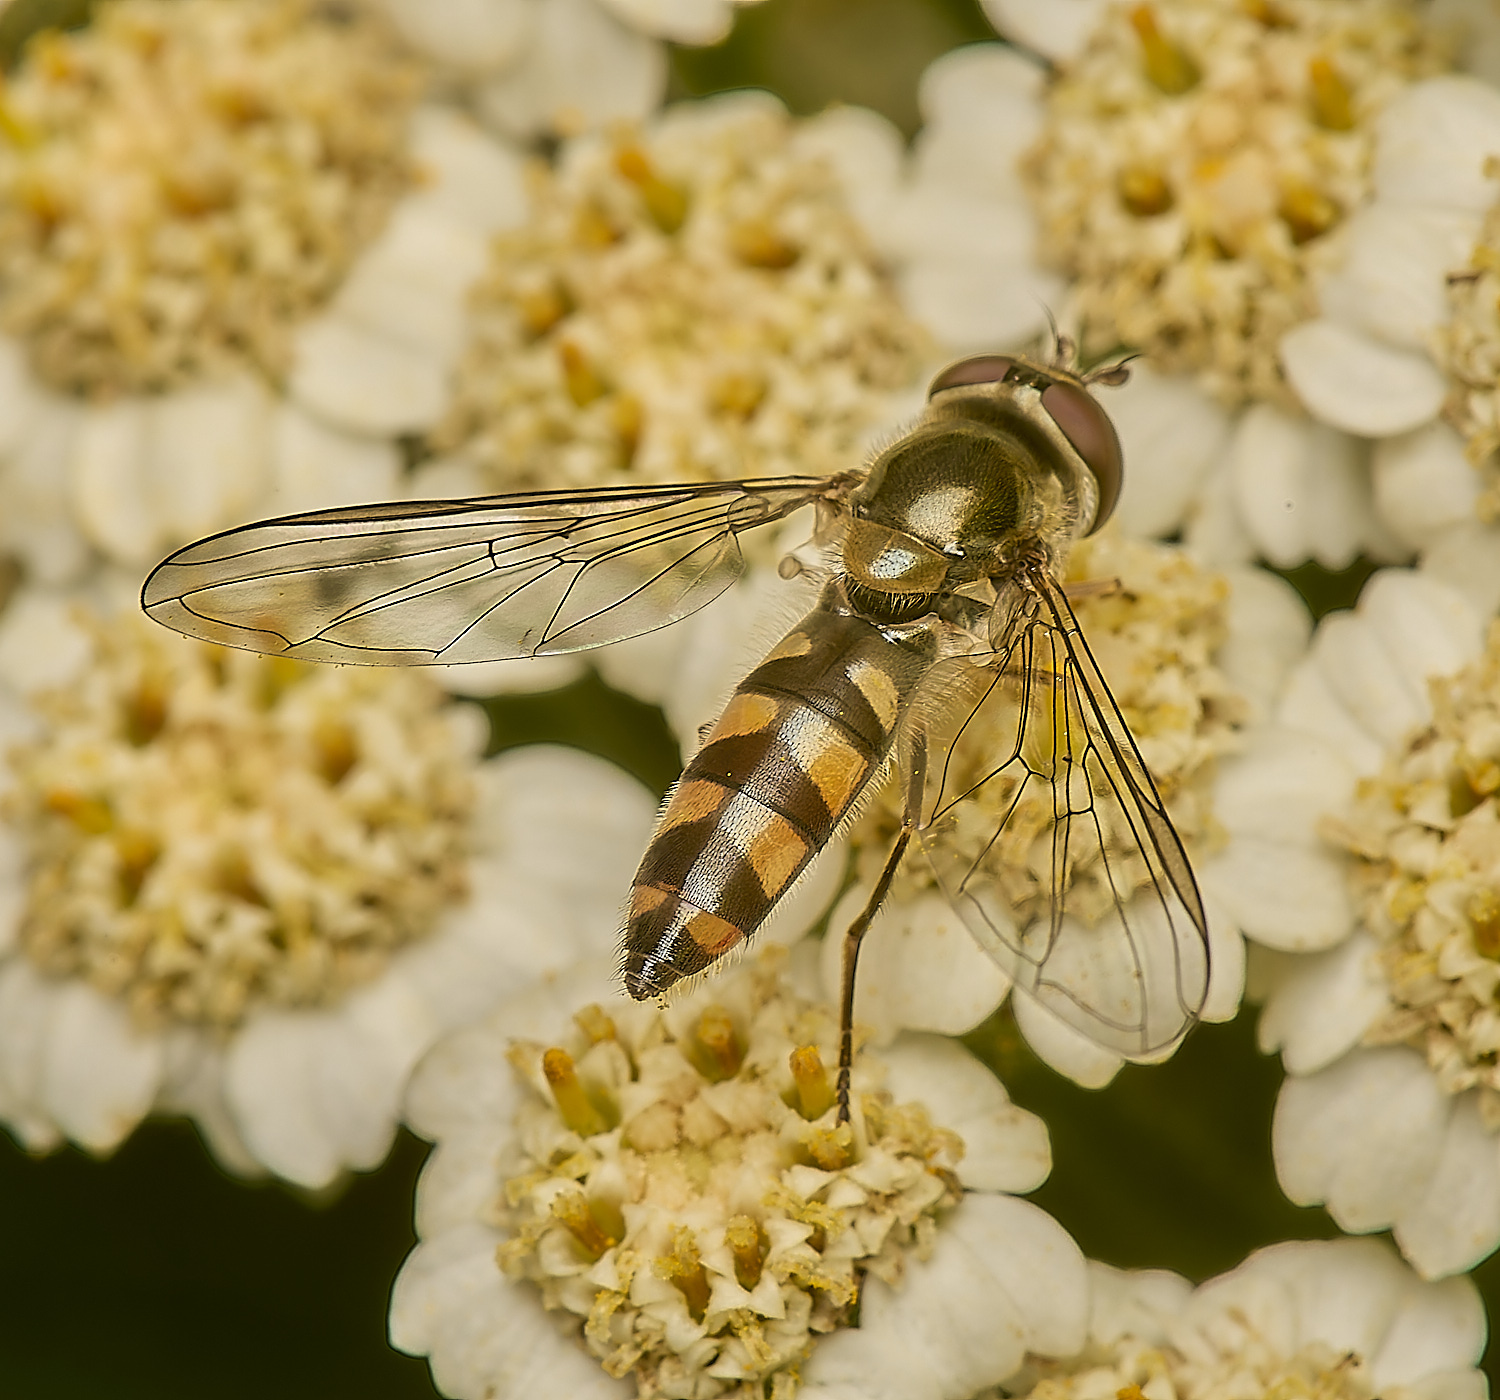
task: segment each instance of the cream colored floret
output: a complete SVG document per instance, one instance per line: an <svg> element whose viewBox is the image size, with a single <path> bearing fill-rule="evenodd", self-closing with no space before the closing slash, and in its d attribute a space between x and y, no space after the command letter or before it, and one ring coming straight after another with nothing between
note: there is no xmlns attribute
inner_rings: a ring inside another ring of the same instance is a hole
<svg viewBox="0 0 1500 1400"><path fill-rule="evenodd" d="M832 1010L803 1000L778 984L775 950L713 987L720 1001L697 1012L638 1007L585 1008L562 1046L518 1043L511 1053L516 1070L536 1088L517 1118L522 1160L509 1164L489 1216L511 1236L498 1250L501 1268L538 1286L548 1307L573 1313L585 1345L611 1375L632 1379L639 1395L759 1400L796 1394L796 1367L818 1335L848 1325L864 1274L896 1282L908 1256L925 1257L941 1213L962 1194L953 1171L964 1150L958 1135L932 1125L921 1105L897 1105L883 1092L861 1094L852 1130L835 1128L833 1108L808 1121L800 1110L788 1058L797 1047L821 1047L823 1063L832 1065L837 1026ZM568 1093L551 1089L542 1058L563 1051L577 1071L572 1125L567 1119Z"/></svg>
<svg viewBox="0 0 1500 1400"><path fill-rule="evenodd" d="M866 436L888 417L890 393L908 387L930 352L922 332L902 311L825 162L798 147L796 122L768 103L669 115L639 134L581 140L565 151L556 172L535 171L533 219L523 230L497 239L489 271L471 301L471 340L458 373L454 408L433 439L438 452L460 450L483 469L494 489L830 473L858 464Z"/></svg>
<svg viewBox="0 0 1500 1400"><path fill-rule="evenodd" d="M1434 719L1389 757L1380 775L1362 783L1350 814L1324 823L1324 835L1354 854L1353 879L1365 925L1379 941L1392 1006L1365 1035L1369 1044L1407 1044L1423 1051L1440 1084L1452 1094L1479 1087L1481 1107L1492 1126L1500 1126L1500 815L1500 627L1493 627L1483 659L1455 676L1431 681Z"/></svg>
<svg viewBox="0 0 1500 1400"><path fill-rule="evenodd" d="M408 115L417 96L416 72L361 8L335 14L314 0L103 0L84 31L41 34L29 45L0 107L0 325L23 339L36 372L56 387L93 397L169 389L194 376L248 364L276 377L285 370L292 326L331 293L414 175L403 146Z"/></svg>
<svg viewBox="0 0 1500 1400"><path fill-rule="evenodd" d="M80 978L124 1000L143 1025L185 1022L232 1027L255 1005L305 1006L325 1003L381 972L393 950L423 936L464 888L473 793L471 756L442 692L422 674L357 668L317 668L184 641L140 618L96 625L94 662L73 686L38 699L40 731L11 753L16 780L4 803L27 852L27 888L21 928L21 950L48 974Z"/></svg>
<svg viewBox="0 0 1500 1400"><path fill-rule="evenodd" d="M1339 226L1369 198L1374 116L1404 86L1443 67L1446 45L1424 27L1418 5L1398 0L1156 0L1148 5L1113 3L1083 53L1065 68L1047 93L1043 134L1024 162L1024 174L1040 220L1039 255L1074 281L1064 313L1077 320L1086 352L1103 354L1122 346L1141 351L1160 369L1197 374L1208 389L1226 402L1260 399L1292 403L1276 357L1282 334L1317 311L1314 278L1340 262Z"/></svg>

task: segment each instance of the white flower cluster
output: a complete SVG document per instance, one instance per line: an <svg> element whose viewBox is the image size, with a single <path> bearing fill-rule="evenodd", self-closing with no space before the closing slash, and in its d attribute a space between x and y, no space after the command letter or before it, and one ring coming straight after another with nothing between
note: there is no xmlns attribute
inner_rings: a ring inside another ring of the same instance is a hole
<svg viewBox="0 0 1500 1400"><path fill-rule="evenodd" d="M431 442L475 466L483 489L831 473L857 461L870 434L890 420L893 396L908 388L933 356L923 331L902 311L889 279L859 228L832 167L777 101L745 94L668 112L634 135L581 139L565 147L555 172L534 172L534 215L525 226L494 241L489 269L471 298L467 347L458 366L453 404Z"/></svg>
<svg viewBox="0 0 1500 1400"><path fill-rule="evenodd" d="M312 1006L332 1002L381 973L393 951L428 934L443 909L463 895L472 806L472 735L429 677L409 672L314 668L191 643L133 617L96 633L91 664L73 685L37 699L41 730L11 753L17 780L9 802L11 819L30 833L29 888L20 928L21 947L44 974L78 978L123 1001L144 1025L180 1022L235 1026L253 1005Z"/></svg>
<svg viewBox="0 0 1500 1400"><path fill-rule="evenodd" d="M361 14L337 15L310 0L117 0L84 31L40 36L4 99L7 140L0 152L0 326L24 339L34 371L52 386L93 398L176 387L192 377L249 365L275 378L288 370L290 325L326 298L379 229L415 174L404 145L407 120L418 95L418 72L379 25Z"/></svg>
<svg viewBox="0 0 1500 1400"><path fill-rule="evenodd" d="M1251 5L1162 0L1152 5L1110 6L1046 94L1043 133L1022 164L1039 216L1041 257L1071 278L1066 311L1079 322L1086 350L1139 349L1159 370L1194 373L1220 399L1290 402L1277 354L1282 335L1317 309L1313 278L1337 260L1336 228L1369 197L1374 117L1405 85L1443 67L1443 44L1424 27L1419 6L1397 0L1287 0Z"/></svg>

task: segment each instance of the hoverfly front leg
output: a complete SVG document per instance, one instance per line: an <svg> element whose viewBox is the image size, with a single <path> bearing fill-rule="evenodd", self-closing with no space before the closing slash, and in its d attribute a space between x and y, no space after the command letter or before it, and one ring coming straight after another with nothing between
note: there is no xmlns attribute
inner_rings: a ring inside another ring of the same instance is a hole
<svg viewBox="0 0 1500 1400"><path fill-rule="evenodd" d="M855 982L859 949L863 938L886 896L913 834L920 827L926 778L926 744L924 735L918 730L912 734L908 785L901 829L867 903L845 933L843 947L840 1015L840 1051L837 1087L838 1123L849 1123L853 1046L853 1018Z"/></svg>

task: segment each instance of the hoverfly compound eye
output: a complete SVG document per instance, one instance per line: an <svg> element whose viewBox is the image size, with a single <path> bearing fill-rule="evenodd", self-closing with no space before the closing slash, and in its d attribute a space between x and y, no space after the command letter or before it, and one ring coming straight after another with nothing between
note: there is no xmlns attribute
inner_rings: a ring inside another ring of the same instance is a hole
<svg viewBox="0 0 1500 1400"><path fill-rule="evenodd" d="M1041 404L1096 478L1099 494L1096 514L1088 533L1098 530L1112 514L1119 497L1123 481L1123 454L1117 433L1107 413L1084 387L1057 379L1041 393Z"/></svg>
<svg viewBox="0 0 1500 1400"><path fill-rule="evenodd" d="M971 357L953 364L942 371L932 383L929 389L929 399L942 391L956 387L1000 382L1015 363L1011 357L996 355L984 355Z"/></svg>

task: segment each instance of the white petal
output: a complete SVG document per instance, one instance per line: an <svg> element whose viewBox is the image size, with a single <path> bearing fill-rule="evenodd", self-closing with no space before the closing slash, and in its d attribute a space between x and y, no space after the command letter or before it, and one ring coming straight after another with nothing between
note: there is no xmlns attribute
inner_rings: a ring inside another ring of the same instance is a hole
<svg viewBox="0 0 1500 1400"><path fill-rule="evenodd" d="M1017 201L991 196L972 189L917 183L904 192L891 208L890 217L895 227L886 230L881 241L886 250L912 259L929 269L957 262L962 273L980 279L975 285L1005 286L1003 278L1021 286L1025 277L1035 275L1030 267L1035 241L1035 222L1029 210ZM990 345L1010 343L1002 329L991 333Z"/></svg>
<svg viewBox="0 0 1500 1400"><path fill-rule="evenodd" d="M1108 395L1106 407L1119 435L1128 469L1115 517L1124 532L1144 536L1163 536L1180 527L1210 467L1226 453L1230 428L1228 413L1185 377L1167 377L1139 364L1132 365L1130 380Z"/></svg>
<svg viewBox="0 0 1500 1400"><path fill-rule="evenodd" d="M1087 1269L1074 1244L1050 1217L1027 1203L1004 1196L967 1196L939 1233L930 1259L910 1267L900 1290L870 1278L863 1289L860 1328L838 1331L819 1342L802 1370L809 1387L861 1400L928 1400L965 1395L1014 1373L1027 1350L1053 1354L1074 1349L1083 1342L1087 1303Z"/></svg>
<svg viewBox="0 0 1500 1400"><path fill-rule="evenodd" d="M464 342L467 291L487 263L485 235L436 204L418 197L400 205L375 241L364 251L330 305L329 313L342 321L435 360L446 370L456 358Z"/></svg>
<svg viewBox="0 0 1500 1400"><path fill-rule="evenodd" d="M1480 1117L1476 1092L1459 1095L1448 1122L1440 1156L1426 1191L1396 1218L1394 1232L1398 1245L1424 1278L1438 1278L1471 1269L1500 1246L1500 1141ZM1460 1354L1444 1358L1432 1357L1433 1365L1476 1359Z"/></svg>
<svg viewBox="0 0 1500 1400"><path fill-rule="evenodd" d="M923 192L963 191L980 198L1003 200L1024 208L1028 199L1018 171L1018 160L1034 143L1040 131L1042 114L1040 91L1043 71L1037 63L1004 45L971 44L954 49L933 62L922 76L918 101L927 119L913 146L914 185Z"/></svg>
<svg viewBox="0 0 1500 1400"><path fill-rule="evenodd" d="M641 120L659 103L667 85L666 53L658 42L626 26L593 0L544 0L538 16L535 36L523 59L481 89L477 97L481 117L504 133L525 137L541 129L570 134L621 120Z"/></svg>
<svg viewBox="0 0 1500 1400"><path fill-rule="evenodd" d="M826 160L840 181L846 197L857 201L862 197L888 198L896 189L905 161L905 144L899 129L885 117L865 107L839 104L801 122L794 131L791 144L796 153Z"/></svg>
<svg viewBox="0 0 1500 1400"><path fill-rule="evenodd" d="M498 1232L477 1225L451 1231L418 1247L405 1263L393 1288L390 1326L391 1342L401 1350L430 1355L435 1385L443 1394L463 1400L622 1400L632 1392L626 1384L611 1379L575 1340L560 1335L558 1320L543 1312L539 1292L531 1285L506 1279L495 1262Z"/></svg>
<svg viewBox="0 0 1500 1400"><path fill-rule="evenodd" d="M0 336L0 456L7 456L18 449L39 405L39 392L32 378L26 359L26 354L19 341L7 336Z"/></svg>
<svg viewBox="0 0 1500 1400"><path fill-rule="evenodd" d="M523 0L382 0L385 8L405 38L418 50L440 62L467 72L494 71L515 60L532 32L532 6Z"/></svg>
<svg viewBox="0 0 1500 1400"><path fill-rule="evenodd" d="M0 825L0 957L8 957L15 947L28 898L24 876L27 853L17 830L8 823ZM0 720L0 744L6 744L8 737L4 732L4 723Z"/></svg>
<svg viewBox="0 0 1500 1400"><path fill-rule="evenodd" d="M1463 212L1377 203L1357 212L1345 227L1346 252L1343 266L1319 285L1319 301L1323 315L1382 342L1414 350L1425 351L1432 330L1450 319L1447 274L1468 264L1479 229L1478 215Z"/></svg>
<svg viewBox="0 0 1500 1400"><path fill-rule="evenodd" d="M1422 555L1420 572L1437 579L1465 596L1481 616L1489 616L1500 610L1500 530L1475 521L1444 531L1429 544Z"/></svg>
<svg viewBox="0 0 1500 1400"><path fill-rule="evenodd" d="M1045 1356L1067 1356L1084 1345L1088 1303L1087 1265L1075 1242L1050 1215L1028 1202L1005 1196L968 1196L960 1209L967 1218L957 1221L957 1232L982 1260L1020 1312L1031 1352Z"/></svg>
<svg viewBox="0 0 1500 1400"><path fill-rule="evenodd" d="M433 675L450 694L479 699L506 694L536 694L561 689L579 679L588 670L588 663L579 653L554 656L528 657L458 664L433 668Z"/></svg>
<svg viewBox="0 0 1500 1400"><path fill-rule="evenodd" d="M1287 582L1264 569L1241 567L1227 570L1232 587L1227 609L1228 638L1215 655L1215 663L1240 690L1257 704L1260 717L1268 716L1289 672L1305 653L1312 629L1312 619L1303 600Z"/></svg>
<svg viewBox="0 0 1500 1400"><path fill-rule="evenodd" d="M1238 1013L1245 996L1247 961L1247 947L1241 931L1226 909L1219 904L1211 891L1203 891L1208 924L1210 959L1209 985L1200 1016L1203 1021L1214 1023L1231 1021Z"/></svg>
<svg viewBox="0 0 1500 1400"><path fill-rule="evenodd" d="M1259 548L1273 564L1284 567L1306 560L1315 544L1305 512L1306 480L1320 454L1318 448L1335 446L1330 439L1319 440L1312 425L1264 404L1252 406L1237 423L1230 449L1230 472L1240 519Z"/></svg>
<svg viewBox="0 0 1500 1400"><path fill-rule="evenodd" d="M1362 591L1357 611L1368 623L1394 662L1421 677L1450 675L1478 658L1483 644L1484 622L1462 594L1419 572L1391 569L1374 574Z"/></svg>
<svg viewBox="0 0 1500 1400"><path fill-rule="evenodd" d="M1260 551L1239 511L1230 454L1226 453L1206 474L1183 533L1183 541L1192 556L1210 566L1224 569L1252 564Z"/></svg>
<svg viewBox="0 0 1500 1400"><path fill-rule="evenodd" d="M338 1011L335 1026L338 1056L342 1063L322 1074L324 1109L331 1121L339 1122L338 1136L345 1164L358 1171L377 1167L388 1152L404 1091L413 1066L441 1029L418 990L403 978L399 959L390 966L385 975L353 992Z"/></svg>
<svg viewBox="0 0 1500 1400"><path fill-rule="evenodd" d="M1294 846L1317 847L1317 823L1326 812L1339 808L1353 793L1356 775L1335 749L1315 736L1283 728L1269 728L1256 733L1244 753L1224 762L1215 780L1213 804L1217 818L1230 833Z"/></svg>
<svg viewBox="0 0 1500 1400"><path fill-rule="evenodd" d="M1049 0L1043 5L1031 0L980 0L981 6L989 20L1001 34L1015 42L1035 50L1058 62L1065 62L1077 56L1095 27L1104 8L1104 0Z"/></svg>
<svg viewBox="0 0 1500 1400"><path fill-rule="evenodd" d="M1035 268L973 258L921 259L903 271L898 279L903 303L912 316L923 322L945 348L956 354L1022 343L1046 326L1046 306L1058 304L1064 289L1059 278Z"/></svg>
<svg viewBox="0 0 1500 1400"><path fill-rule="evenodd" d="M1352 937L1326 953L1296 958L1267 1000L1259 1025L1259 1045L1265 1053L1281 1049L1288 1073L1304 1075L1319 1071L1352 1049L1375 1018L1389 1007L1389 985L1380 968L1377 945L1368 933L1358 929Z"/></svg>
<svg viewBox="0 0 1500 1400"><path fill-rule="evenodd" d="M1368 775L1377 772L1384 758L1384 747L1344 706L1325 678L1322 667L1310 656L1294 668L1274 717L1279 724L1317 735L1333 746L1357 774Z"/></svg>
<svg viewBox="0 0 1500 1400"><path fill-rule="evenodd" d="M253 1013L228 1047L225 1069L225 1097L245 1142L258 1159L279 1176L316 1190L334 1180L344 1166L336 1139L337 1127L326 1119L320 1084L320 1068L332 1036L326 1013L277 1011Z"/></svg>
<svg viewBox="0 0 1500 1400"><path fill-rule="evenodd" d="M1009 988L1009 979L975 943L942 894L931 891L909 900L884 906L862 940L856 983L855 1020L869 1028L877 1041L886 1041L903 1029L959 1034L973 1028L996 1008ZM855 885L835 907L829 921L830 935L824 939L822 954L824 987L832 997L840 986L843 933L862 908L870 891Z"/></svg>
<svg viewBox="0 0 1500 1400"><path fill-rule="evenodd" d="M1388 745L1393 745L1431 715L1421 671L1394 658L1371 627L1356 613L1336 613L1324 619L1314 639L1311 658L1331 692L1364 729Z"/></svg>
<svg viewBox="0 0 1500 1400"><path fill-rule="evenodd" d="M512 1037L489 1024L472 1026L443 1038L425 1055L408 1082L405 1103L405 1119L416 1132L433 1141L446 1141L469 1135L486 1135L498 1124L508 1124L528 1091L519 1081L505 1054Z"/></svg>
<svg viewBox="0 0 1500 1400"><path fill-rule="evenodd" d="M1089 1338L1108 1345L1127 1335L1153 1345L1161 1345L1166 1339L1165 1324L1183 1311L1193 1293L1193 1286L1179 1275L1162 1270L1124 1271L1091 1260L1088 1265L1091 1299Z"/></svg>
<svg viewBox="0 0 1500 1400"><path fill-rule="evenodd" d="M24 694L41 689L65 685L78 678L93 659L94 645L89 633L81 624L76 597L43 589L25 589L13 599L0 619L0 674L15 693Z"/></svg>
<svg viewBox="0 0 1500 1400"><path fill-rule="evenodd" d="M716 44L728 35L732 22L732 5L724 0L598 0L631 27L656 37L678 43L698 46Z"/></svg>
<svg viewBox="0 0 1500 1400"><path fill-rule="evenodd" d="M1485 161L1500 148L1500 94L1486 83L1469 77L1448 75L1419 82L1385 106L1378 117L1374 180L1379 199L1483 214L1495 201L1494 183L1484 172Z"/></svg>
<svg viewBox="0 0 1500 1400"><path fill-rule="evenodd" d="M291 392L310 409L355 432L394 434L420 431L434 424L446 405L448 390L447 365L412 347L373 332L341 316L326 313L307 322L297 334L290 383Z"/></svg>
<svg viewBox="0 0 1500 1400"><path fill-rule="evenodd" d="M488 762L483 771L482 835L488 849L501 853L517 877L562 895L580 936L591 936L602 921L613 925L650 834L655 804L649 793L634 779L600 758L560 746L536 745L509 751Z"/></svg>
<svg viewBox="0 0 1500 1400"><path fill-rule="evenodd" d="M38 1087L39 1097L62 1130L73 1140L96 1152L107 1152L119 1144L151 1109L162 1079L165 1058L161 1036L135 1029L123 1005L80 982L70 980L57 989L46 1028L46 1040Z"/></svg>
<svg viewBox="0 0 1500 1400"><path fill-rule="evenodd" d="M1123 1058L1116 1053L1100 1047L1042 1007L1035 999L1018 992L1012 999L1017 1025L1032 1050L1051 1067L1085 1088L1099 1088L1109 1083L1124 1064Z"/></svg>
<svg viewBox="0 0 1500 1400"><path fill-rule="evenodd" d="M1197 872L1201 885L1220 901L1246 936L1275 949L1302 952L1322 950L1344 939L1353 926L1354 917L1349 898L1343 858L1330 853L1247 836L1236 837L1228 849L1200 863Z"/></svg>
<svg viewBox="0 0 1500 1400"><path fill-rule="evenodd" d="M1437 1283L1410 1283L1379 1351L1370 1357L1372 1381L1382 1389L1416 1383L1428 1376L1462 1366L1477 1366L1485 1349L1487 1329L1483 1303L1471 1278L1456 1278Z"/></svg>
<svg viewBox="0 0 1500 1400"><path fill-rule="evenodd" d="M1290 384L1311 413L1326 423L1351 433L1376 438L1410 430L1432 420L1441 408L1447 386L1443 375L1426 355L1383 343L1336 322L1321 319L1305 322L1287 333L1280 343L1280 358Z"/></svg>
<svg viewBox="0 0 1500 1400"><path fill-rule="evenodd" d="M29 578L40 584L61 584L77 578L92 562L91 551L75 520L69 478L69 464L84 410L77 403L51 394L37 397L23 437L11 459L0 464L0 485L7 507L0 515L0 537L6 549L24 562Z"/></svg>
<svg viewBox="0 0 1500 1400"><path fill-rule="evenodd" d="M0 1078L7 1100L37 1113L42 1113L41 1095L44 1059L50 1025L61 983L41 977L26 958L11 958L0 964Z"/></svg>
<svg viewBox="0 0 1500 1400"><path fill-rule="evenodd" d="M166 1036L164 1080L155 1111L165 1115L180 1113L191 1116L204 1140L220 1165L230 1172L241 1177L265 1176L265 1168L244 1143L223 1095L224 1050L195 1028L180 1025Z"/></svg>
<svg viewBox="0 0 1500 1400"><path fill-rule="evenodd" d="M67 472L78 521L93 544L113 559L127 565L145 565L157 556L166 533L157 520L146 479L148 402L141 398L127 397L113 403L85 407Z"/></svg>
<svg viewBox="0 0 1500 1400"><path fill-rule="evenodd" d="M978 1191L1029 1192L1043 1183L1051 1169L1050 1145L1045 1124L1034 1115L1013 1105L997 1077L959 1044L937 1036L905 1034L881 1053L888 1072L887 1086L898 1103L916 1100L926 1105L934 1122L957 1132L964 1140L965 1152L956 1172L967 1189Z"/></svg>
<svg viewBox="0 0 1500 1400"><path fill-rule="evenodd" d="M530 211L523 160L512 148L494 139L462 112L447 106L424 104L413 114L410 139L411 148L425 182L419 199L479 233L487 235L523 224Z"/></svg>
<svg viewBox="0 0 1500 1400"><path fill-rule="evenodd" d="M193 386L150 402L145 471L154 512L168 542L191 539L241 521L262 492L268 472L272 404L269 394L257 380L246 375L218 382Z"/></svg>
<svg viewBox="0 0 1500 1400"><path fill-rule="evenodd" d="M1478 473L1465 457L1462 439L1447 423L1434 422L1412 432L1377 442L1371 464L1376 503L1386 525L1404 542L1415 549L1431 543L1442 531L1474 521L1480 483Z"/></svg>
<svg viewBox="0 0 1500 1400"><path fill-rule="evenodd" d="M1385 1228L1423 1198L1437 1168L1451 1104L1418 1053L1399 1047L1355 1051L1313 1076L1288 1078L1280 1092L1273 1122L1273 1150L1279 1179L1286 1193L1298 1205L1323 1202L1343 1230L1360 1233Z"/></svg>
<svg viewBox="0 0 1500 1400"><path fill-rule="evenodd" d="M494 1203L507 1168L515 1170L513 1133L497 1127L487 1131L472 1129L439 1142L432 1150L422 1168L415 1200L417 1237L427 1240L458 1226L479 1220Z"/></svg>
<svg viewBox="0 0 1500 1400"><path fill-rule="evenodd" d="M276 406L272 428L269 490L256 508L268 517L392 499L400 494L400 459L395 443L343 433L309 414L294 402L284 401Z"/></svg>

